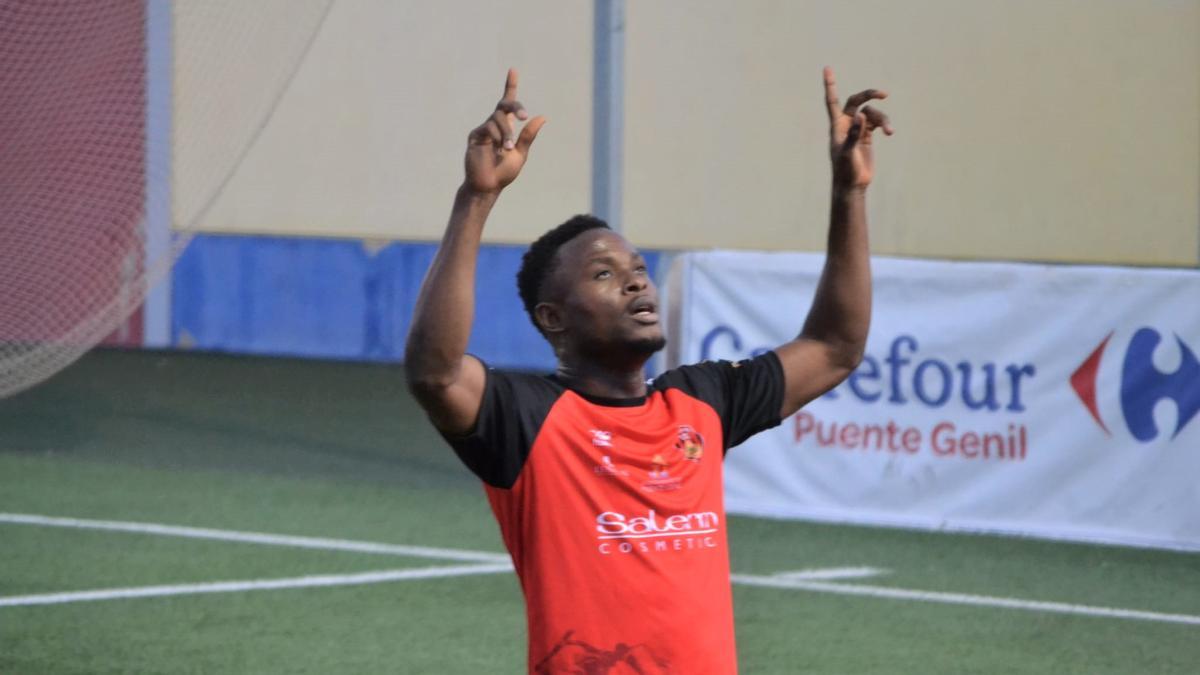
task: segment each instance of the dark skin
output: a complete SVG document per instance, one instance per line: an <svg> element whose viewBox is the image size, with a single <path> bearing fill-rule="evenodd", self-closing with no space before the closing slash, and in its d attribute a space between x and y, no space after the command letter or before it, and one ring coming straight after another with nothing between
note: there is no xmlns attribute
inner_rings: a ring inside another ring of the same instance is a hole
<svg viewBox="0 0 1200 675"><path fill-rule="evenodd" d="M658 312L658 292L647 271L644 259L623 237L609 230L597 229L583 233L563 246L556 255L556 265L545 285L549 290L535 309L536 319L554 348L558 360L557 377L574 388L590 394L612 398L636 397L646 394L643 368L646 360L665 344Z"/></svg>
<svg viewBox="0 0 1200 675"><path fill-rule="evenodd" d="M473 317L476 261L484 224L499 195L518 175L546 118L530 117L516 97L518 81L516 70L509 71L503 96L492 114L468 135L464 182L458 191L442 243L421 288L404 358L410 388L439 430L452 434L466 434L474 427L482 400L486 373L480 360L465 354ZM824 69L825 102L830 122L829 148L833 174L827 260L809 313L799 336L775 349L784 368L785 390L780 416L785 418L845 379L862 359L870 322L871 284L865 202L865 192L874 175L873 134L878 129L888 136L894 132L886 115L865 103L887 97L883 91L867 89L840 103L832 70ZM558 357L557 376L571 388L593 396L611 398L645 396L644 363L664 344L656 289L637 250L615 232L601 229L586 231L560 248L534 315Z"/></svg>

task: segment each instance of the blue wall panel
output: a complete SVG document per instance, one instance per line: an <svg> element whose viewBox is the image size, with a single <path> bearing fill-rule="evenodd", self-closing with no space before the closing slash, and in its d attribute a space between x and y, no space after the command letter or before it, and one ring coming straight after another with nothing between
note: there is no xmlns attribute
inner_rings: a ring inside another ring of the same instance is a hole
<svg viewBox="0 0 1200 675"><path fill-rule="evenodd" d="M172 292L172 343L198 349L243 353L400 362L419 286L436 250L435 243L393 243L373 252L357 241L305 238L197 235L175 265ZM548 371L554 364L552 351L530 323L517 295L515 280L524 246L484 246L480 251L476 290L476 316L469 350L496 366ZM647 262L653 275L659 258L657 252L646 251Z"/></svg>

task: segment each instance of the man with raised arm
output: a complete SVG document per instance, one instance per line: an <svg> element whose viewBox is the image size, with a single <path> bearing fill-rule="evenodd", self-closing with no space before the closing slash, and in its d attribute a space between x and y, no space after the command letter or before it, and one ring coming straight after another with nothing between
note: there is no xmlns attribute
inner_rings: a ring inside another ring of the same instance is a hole
<svg viewBox="0 0 1200 675"><path fill-rule="evenodd" d="M887 94L868 89L839 104L832 70L824 70L833 178L827 261L811 309L797 338L770 352L739 363L709 362L674 369L647 383L642 369L650 356L664 346L656 289L636 248L598 219L578 215L540 237L526 253L517 279L520 295L533 323L554 349L559 364L554 375L538 376L491 369L466 351L472 321L476 258L485 221L500 192L517 177L545 120L529 116L516 97L517 73L509 70L503 97L489 118L468 135L464 182L458 190L445 235L421 290L406 350L405 366L411 391L463 462L481 479L520 580L527 606L529 672L731 674L737 669L722 481L723 453L755 433L772 427L846 378L861 360L869 325L871 296L865 191L873 176L872 135L876 129L892 134L887 117L865 103Z"/></svg>

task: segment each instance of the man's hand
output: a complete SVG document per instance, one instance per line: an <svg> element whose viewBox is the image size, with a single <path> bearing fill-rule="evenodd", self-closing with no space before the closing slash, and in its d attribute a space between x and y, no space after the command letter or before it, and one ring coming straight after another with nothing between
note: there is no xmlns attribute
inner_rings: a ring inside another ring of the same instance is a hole
<svg viewBox="0 0 1200 675"><path fill-rule="evenodd" d="M862 359L870 324L871 304L871 278L865 200L865 190L873 178L872 133L876 128L891 136L893 130L886 115L864 103L888 97L885 92L871 89L855 94L841 108L832 69L824 68L825 98L830 121L830 152L833 168L833 181L827 254L823 271L800 336L775 350L783 366L785 390L780 414L784 419L796 412L799 408L837 385L853 372Z"/></svg>
<svg viewBox="0 0 1200 675"><path fill-rule="evenodd" d="M850 96L844 107L840 107L834 74L831 68L825 67L824 72L825 98L830 121L830 153L833 166L833 180L836 189L865 189L871 181L874 169L872 146L872 134L875 129L882 129L887 136L894 132L886 115L873 107L862 105L869 101L887 99L888 93L875 89L868 89Z"/></svg>
<svg viewBox="0 0 1200 675"><path fill-rule="evenodd" d="M529 149L545 121L543 116L534 117L518 132L516 127L517 121L529 119L524 106L516 99L518 76L516 69L509 69L502 99L498 103L492 115L481 125L470 132L465 157L465 188L480 194L497 194L518 176L527 158Z"/></svg>
<svg viewBox="0 0 1200 675"><path fill-rule="evenodd" d="M517 71L509 69L504 94L491 116L469 134L465 162L465 179L457 194L443 239L420 290L406 344L404 363L408 386L437 428L455 436L468 433L476 422L481 405L486 377L482 362L466 354L473 319L475 275L483 228L498 193L518 176L526 160L529 148L545 120L541 116L528 121L518 134L516 123L529 117L521 103L516 100Z"/></svg>

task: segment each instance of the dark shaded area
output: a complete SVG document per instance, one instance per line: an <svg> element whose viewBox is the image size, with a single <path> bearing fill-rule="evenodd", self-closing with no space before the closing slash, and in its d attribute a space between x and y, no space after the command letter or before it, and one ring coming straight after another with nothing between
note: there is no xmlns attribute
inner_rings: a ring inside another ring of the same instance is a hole
<svg viewBox="0 0 1200 675"><path fill-rule="evenodd" d="M400 366L274 358L270 359L177 352L96 350L45 384L0 402L0 453L65 454L73 458L160 468L197 469L357 480L428 487L454 484L473 489L478 485L429 424L407 392Z"/></svg>

